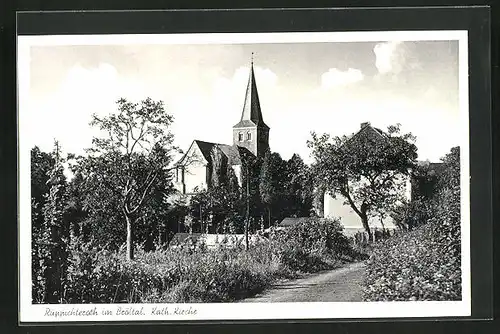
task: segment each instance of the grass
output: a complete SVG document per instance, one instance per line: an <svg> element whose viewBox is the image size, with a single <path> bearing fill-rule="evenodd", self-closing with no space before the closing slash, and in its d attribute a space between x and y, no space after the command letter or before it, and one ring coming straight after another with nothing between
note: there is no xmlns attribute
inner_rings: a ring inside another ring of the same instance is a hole
<svg viewBox="0 0 500 334"><path fill-rule="evenodd" d="M352 246L341 232L341 228L335 220L324 222L308 222L290 229L285 232L278 232L271 236L271 241L255 244L247 251L241 248L232 248L206 249L206 247L185 247L147 252L138 249L134 261L127 260L124 253L98 251L93 247L75 248L71 255L64 298L67 303L171 303L194 302L228 302L252 296L260 292L278 280L295 277L302 274L340 267L343 262L354 260Z"/></svg>

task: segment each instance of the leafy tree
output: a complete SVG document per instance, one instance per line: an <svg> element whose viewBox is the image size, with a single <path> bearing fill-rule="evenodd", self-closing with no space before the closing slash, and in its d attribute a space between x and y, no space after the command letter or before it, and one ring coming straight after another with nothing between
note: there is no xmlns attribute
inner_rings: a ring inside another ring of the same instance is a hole
<svg viewBox="0 0 500 334"><path fill-rule="evenodd" d="M460 186L460 147L453 147L448 154L441 159L443 164L442 168L442 172L438 176L437 186L439 190L447 189L456 188Z"/></svg>
<svg viewBox="0 0 500 334"><path fill-rule="evenodd" d="M49 171L49 179L47 183L49 189L43 209L44 222L38 232L40 237L35 241L41 249L39 251L45 258L39 259L45 262L43 275L45 279L46 294L43 299L50 303L62 302L66 272L67 246L69 242L69 229L64 220L64 210L66 202L66 179L63 172L64 170L58 142L56 140L53 154L52 155L55 161L53 168Z"/></svg>
<svg viewBox="0 0 500 334"><path fill-rule="evenodd" d="M265 154L262 165L260 175L260 182L259 187L261 199L262 203L267 207L268 219L268 226L271 226L271 218L272 206L276 200L276 196L278 192L278 185L274 182L273 178L274 170L272 161L271 152L267 151Z"/></svg>
<svg viewBox="0 0 500 334"><path fill-rule="evenodd" d="M416 199L418 198L427 199L431 199L435 196L437 192L438 183L438 175L441 168L434 167L430 162L427 162L416 165L412 173L412 198Z"/></svg>
<svg viewBox="0 0 500 334"><path fill-rule="evenodd" d="M76 188L73 199L77 203L81 203L82 211L85 212L85 216L81 223L82 238L86 241L91 241L98 245L103 249L108 249L117 250L119 246L125 242L126 232L126 227L123 223L125 219L121 210L122 200L122 194L115 188L118 181L118 177L114 172L112 166L112 160L106 155L100 156L81 156L77 158L77 163L71 167L75 176L71 181L70 186Z"/></svg>
<svg viewBox="0 0 500 334"><path fill-rule="evenodd" d="M365 126L356 134L350 137L338 137L330 138L329 134L317 135L312 132L312 138L308 143L315 161L313 165L313 172L318 186L323 186L333 196L340 195L359 217L365 230L370 233L368 221L370 217L379 215L382 211L388 212L399 203L404 200L405 177L415 164L417 156L417 149L413 142L415 138L410 134L401 134L399 125L389 126L386 133L369 126Z"/></svg>
<svg viewBox="0 0 500 334"><path fill-rule="evenodd" d="M272 220L280 220L288 216L310 216L313 202L313 187L311 175L309 168L302 160L299 155L295 154L287 161L283 160L279 154L269 152L264 158L262 165L260 177L260 189L261 199L267 209L269 226Z"/></svg>
<svg viewBox="0 0 500 334"><path fill-rule="evenodd" d="M88 241L90 234L89 226L85 224L88 215L84 207L84 202L83 185L85 181L81 173L77 172L68 183L66 189L66 200L64 212L64 219L70 228L71 236L78 237L82 237L83 239ZM74 157L69 155L68 160Z"/></svg>
<svg viewBox="0 0 500 334"><path fill-rule="evenodd" d="M143 209L147 200L152 194L153 185L161 179L168 179L169 175L167 166L171 163L171 154L174 149L173 142L173 136L169 129L174 119L165 110L162 101L156 102L149 98L137 103L132 103L121 97L117 102L117 112L103 118L93 115L91 125L100 129L105 135L94 138L92 148L88 150L89 157L86 161L88 173L95 180L94 185L99 182L105 187L101 190L108 193L118 206L126 223L126 237L127 257L132 260L134 256L134 226L143 213Z"/></svg>
<svg viewBox="0 0 500 334"><path fill-rule="evenodd" d="M206 190L196 192L190 202L189 210L194 226L194 230L204 232L220 233L222 230L227 231L229 228L228 224L240 221L243 214L242 205L242 200L240 196L240 188L234 170L226 164L222 164L216 163L217 159L214 159L211 181L211 186ZM236 230L240 230L239 226L233 226Z"/></svg>
<svg viewBox="0 0 500 334"><path fill-rule="evenodd" d="M247 150L240 150L242 160L241 173L242 186L241 193L241 198L244 205L244 218L245 249L249 249L249 241L248 236L251 225L255 219L255 217L260 217L262 212L262 205L259 187L260 181L259 175L262 164L262 160L254 156Z"/></svg>
<svg viewBox="0 0 500 334"><path fill-rule="evenodd" d="M461 219L461 206L460 167L460 151L459 147L454 147L443 159L443 168L438 179L438 191L436 210L434 219L437 223L434 232L434 236L436 241L446 246L447 255L456 261L460 261L461 245L460 247L461 231L460 225ZM460 268L459 263L457 263L457 271Z"/></svg>
<svg viewBox="0 0 500 334"><path fill-rule="evenodd" d="M296 216L310 216L312 208L314 194L313 193L313 184L312 176L308 167L303 161L301 157L297 154L293 154L291 158L286 163L287 176L286 181L287 183L285 187L288 191L289 210L289 214Z"/></svg>
<svg viewBox="0 0 500 334"><path fill-rule="evenodd" d="M55 163L54 157L51 154L43 152L36 146L31 151L31 186L32 208L32 226L35 228L39 228L43 222L43 217L42 210L46 200L46 196L49 191L49 186L47 183L49 179L49 174Z"/></svg>

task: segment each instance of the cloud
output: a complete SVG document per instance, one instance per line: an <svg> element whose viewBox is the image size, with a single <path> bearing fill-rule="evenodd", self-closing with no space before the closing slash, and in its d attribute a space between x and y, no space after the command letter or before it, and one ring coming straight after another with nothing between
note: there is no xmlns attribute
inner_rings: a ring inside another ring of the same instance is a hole
<svg viewBox="0 0 500 334"><path fill-rule="evenodd" d="M375 64L378 70L379 74L398 74L407 69L414 69L419 68L420 65L416 56L412 49L412 44L407 42L395 41L390 41L376 44L373 50L376 59Z"/></svg>
<svg viewBox="0 0 500 334"><path fill-rule="evenodd" d="M364 76L360 69L356 69L350 68L346 71L342 71L336 68L330 68L327 72L323 73L321 77L321 84L322 88L326 89L353 84L362 80L363 80Z"/></svg>
<svg viewBox="0 0 500 334"><path fill-rule="evenodd" d="M353 68L349 68L345 71L342 71L336 68L330 68L329 70L321 75L321 87L327 89L341 86L345 86L353 84L360 81L364 78L363 71Z"/></svg>

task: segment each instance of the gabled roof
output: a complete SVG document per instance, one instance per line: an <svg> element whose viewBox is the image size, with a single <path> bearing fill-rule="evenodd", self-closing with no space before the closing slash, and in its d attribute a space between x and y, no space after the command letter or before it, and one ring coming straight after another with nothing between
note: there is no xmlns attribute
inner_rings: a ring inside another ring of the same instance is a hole
<svg viewBox="0 0 500 334"><path fill-rule="evenodd" d="M186 156L190 151L192 146L195 145L199 148L203 156L207 162L211 161L211 153L214 148L217 147L221 150L228 160L229 165L240 165L241 163L240 153L238 147L231 145L224 144L214 143L198 140L194 140L189 149L179 161L176 165L181 165Z"/></svg>
<svg viewBox="0 0 500 334"><path fill-rule="evenodd" d="M388 137L387 136L386 133L385 133L380 129L372 126L369 122L364 122L366 123L362 123L361 129L356 133L352 136L354 137L360 135L361 133L365 133L370 131L375 133L379 135L384 138Z"/></svg>
<svg viewBox="0 0 500 334"><path fill-rule="evenodd" d="M361 128L359 131L355 133L342 144L341 147L345 145L348 145L351 141L360 136L363 134L372 133L384 140L388 138L386 133L381 130L381 129L374 127L368 122L365 122L361 124Z"/></svg>
<svg viewBox="0 0 500 334"><path fill-rule="evenodd" d="M258 93L255 78L253 65L253 61L252 61L249 78L247 86L242 114L240 122L235 125L234 128L254 126L258 126L269 129L269 128L264 122L262 115Z"/></svg>
<svg viewBox="0 0 500 334"><path fill-rule="evenodd" d="M214 143L212 143L199 140L194 140L194 142L200 149L204 157L207 161L210 161L210 153L214 146L218 144Z"/></svg>

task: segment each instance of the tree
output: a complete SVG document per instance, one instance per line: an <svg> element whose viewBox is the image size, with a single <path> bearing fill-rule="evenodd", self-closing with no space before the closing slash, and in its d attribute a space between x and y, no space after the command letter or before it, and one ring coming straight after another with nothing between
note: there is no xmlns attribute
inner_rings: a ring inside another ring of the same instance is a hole
<svg viewBox="0 0 500 334"><path fill-rule="evenodd" d="M171 162L171 154L174 149L173 138L170 128L174 118L166 112L162 101L156 102L149 98L137 103L132 103L121 97L117 102L117 112L106 117L101 118L94 114L90 124L98 128L105 134L101 137L93 137L93 147L88 150L89 156L87 163L89 174L104 185L117 201L126 223L126 243L128 260L134 258L134 227L148 198L151 194L152 187L159 179L168 177L169 166Z"/></svg>
<svg viewBox="0 0 500 334"><path fill-rule="evenodd" d="M268 222L271 226L271 220L279 220L289 216L309 216L311 212L313 200L313 187L310 170L298 154L294 154L288 161L283 160L279 154L268 152L264 157L262 164L260 176L260 187L259 187L262 203L266 206L268 215Z"/></svg>
<svg viewBox="0 0 500 334"><path fill-rule="evenodd" d="M260 180L259 189L262 203L267 206L268 216L268 226L271 226L271 220L272 204L274 204L276 193L277 195L277 186L273 179L273 167L271 153L269 150L265 154L262 165L260 175Z"/></svg>
<svg viewBox="0 0 500 334"><path fill-rule="evenodd" d="M312 132L312 138L308 143L315 161L312 167L317 185L325 188L333 196L340 195L359 217L365 230L371 235L368 221L370 217L378 215L380 211L389 211L404 199L404 193L405 179L415 164L417 156L417 149L414 143L415 137L409 133L401 135L399 125L389 126L386 133L369 126L365 127L356 134L350 137L337 137L331 138L326 134L319 136Z"/></svg>
<svg viewBox="0 0 500 334"><path fill-rule="evenodd" d="M312 176L308 167L303 161L301 157L297 154L293 154L291 158L286 163L286 172L287 172L285 189L288 190L289 214L297 216L310 216L312 209L314 195L313 192L313 184Z"/></svg>
<svg viewBox="0 0 500 334"><path fill-rule="evenodd" d="M49 189L43 209L44 224L40 228L40 239L36 240L41 248L46 250L42 252L49 258L40 259L46 263L44 275L46 287L46 295L44 299L49 303L53 303L62 302L67 262L67 246L69 242L69 229L63 218L66 201L66 179L63 172L62 161L59 144L56 140L52 155L54 159L54 165L49 174L49 178L47 182Z"/></svg>
<svg viewBox="0 0 500 334"><path fill-rule="evenodd" d="M446 256L456 260L457 270L460 271L461 237L461 208L460 165L460 147L454 147L446 156L442 158L443 168L438 178L438 191L437 202L434 220L436 222L434 231L434 237L437 242L445 247Z"/></svg>
<svg viewBox="0 0 500 334"><path fill-rule="evenodd" d="M51 154L43 152L36 146L31 149L31 187L32 209L32 226L35 228L39 228L43 222L43 217L42 210L46 200L46 196L49 192L49 186L47 183L49 180L49 175L55 163L54 157Z"/></svg>

